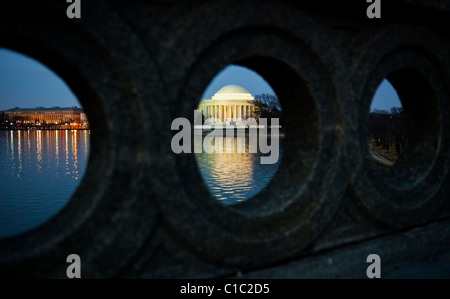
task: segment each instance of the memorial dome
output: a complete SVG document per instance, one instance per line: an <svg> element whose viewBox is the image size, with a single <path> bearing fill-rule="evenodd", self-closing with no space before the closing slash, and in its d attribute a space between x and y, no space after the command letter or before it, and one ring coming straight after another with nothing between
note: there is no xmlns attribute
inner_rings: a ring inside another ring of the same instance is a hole
<svg viewBox="0 0 450 299"><path fill-rule="evenodd" d="M254 101L254 97L243 87L236 85L226 85L218 90L211 99L205 99L200 102L199 106L199 110L201 110L203 115L206 119L205 122L206 125L217 124L224 125L222 124L231 125L246 125L245 120L254 117L256 107Z"/></svg>
<svg viewBox="0 0 450 299"><path fill-rule="evenodd" d="M216 92L216 94L233 93L245 93L250 94L246 89L240 86L236 85L226 85Z"/></svg>
<svg viewBox="0 0 450 299"><path fill-rule="evenodd" d="M212 98L213 102L215 100L238 100L253 101L254 97L244 88L240 86L236 85L226 85L216 92L214 96Z"/></svg>

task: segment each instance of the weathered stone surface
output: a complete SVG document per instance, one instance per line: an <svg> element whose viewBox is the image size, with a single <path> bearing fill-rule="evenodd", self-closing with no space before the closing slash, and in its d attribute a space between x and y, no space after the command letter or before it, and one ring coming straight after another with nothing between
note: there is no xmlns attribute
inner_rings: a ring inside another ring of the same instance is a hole
<svg viewBox="0 0 450 299"><path fill-rule="evenodd" d="M365 277L367 254L377 253L382 257L384 269L394 277L398 268L427 263L430 255L446 257L449 221L450 83L449 4L444 1L384 1L382 19L372 20L366 18L366 1L324 1L308 5L297 1L83 1L82 19L67 19L65 1L24 1L0 11L0 46L23 52L45 63L63 78L79 98L91 121L91 156L85 177L67 207L50 221L28 233L0 240L0 277L66 277L66 255L77 252L83 261L83 277L206 278L243 276L269 278L321 277ZM267 80L276 92L286 113L286 148L277 175L260 194L238 206L224 208L208 193L192 154L176 155L171 151L171 121L177 117L193 118L193 112L203 91L215 75L230 63L254 69ZM411 125L409 134L414 142L392 177L382 176L369 157L366 127L370 103L377 86L385 76L393 83L401 97Z"/></svg>

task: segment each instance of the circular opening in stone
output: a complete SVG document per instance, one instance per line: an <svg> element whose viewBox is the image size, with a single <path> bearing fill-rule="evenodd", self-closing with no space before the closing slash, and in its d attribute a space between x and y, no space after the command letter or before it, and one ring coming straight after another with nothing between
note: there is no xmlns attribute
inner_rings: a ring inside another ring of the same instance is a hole
<svg viewBox="0 0 450 299"><path fill-rule="evenodd" d="M368 131L370 155L375 163L384 171L389 171L395 164L402 152L405 146L405 116L401 102L395 89L388 80L384 79L377 89L371 103L369 115L368 127Z"/></svg>
<svg viewBox="0 0 450 299"><path fill-rule="evenodd" d="M32 58L6 48L0 48L0 157L0 238L14 236L37 227L51 218L67 205L85 173L90 149L90 133L88 119L78 100L64 81L49 68Z"/></svg>
<svg viewBox="0 0 450 299"><path fill-rule="evenodd" d="M220 72L210 83L204 92L196 110L194 133L200 142L194 142L195 157L203 179L212 195L224 205L231 205L245 201L257 194L268 185L278 169L284 150L284 129L282 109L277 96L270 85L257 73L250 69L239 65L229 65Z"/></svg>
<svg viewBox="0 0 450 299"><path fill-rule="evenodd" d="M402 68L388 74L375 93L370 115L369 126L369 147L372 155L379 150L384 157L384 162L391 161L382 166L385 181L394 186L405 186L418 181L424 177L431 166L438 150L441 121L438 102L431 83L420 71L410 68ZM384 137L385 147L377 148L372 146L374 131L371 127L377 125ZM375 108L378 102L377 98L383 98L388 104L380 104L385 113L373 114ZM390 104L392 109L386 110ZM389 147L389 153L386 152Z"/></svg>

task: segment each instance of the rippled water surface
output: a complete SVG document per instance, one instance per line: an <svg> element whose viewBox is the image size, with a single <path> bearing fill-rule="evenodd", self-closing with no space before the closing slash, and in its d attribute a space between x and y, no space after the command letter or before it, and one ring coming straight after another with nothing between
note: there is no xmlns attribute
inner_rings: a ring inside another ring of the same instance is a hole
<svg viewBox="0 0 450 299"><path fill-rule="evenodd" d="M0 131L0 237L6 237L22 233L36 227L49 219L56 214L67 204L84 174L88 159L90 139L90 132L86 130L32 130L28 131ZM261 164L261 156L270 156L270 153L262 154L258 146L253 149L248 137L224 137L219 142L219 138L210 143L214 146L222 145L225 153L207 153L195 154L201 172L211 194L225 205L241 202L253 196L259 192L267 185L274 175L281 160L283 152L283 138L280 138L279 155L278 162L271 164ZM231 143L234 147L232 153L227 153L225 147Z"/></svg>
<svg viewBox="0 0 450 299"><path fill-rule="evenodd" d="M89 149L89 130L37 130L19 131L0 131L0 237L11 236L28 230L35 227L44 222L57 213L67 204L78 185L84 173L87 164Z"/></svg>
<svg viewBox="0 0 450 299"><path fill-rule="evenodd" d="M279 157L277 162L273 164L261 164L261 156L270 156L271 152L263 154L258 146L252 148L252 144L249 140L249 137L223 137L220 141L223 153L208 153L204 151L200 154L196 154L196 159L202 175L211 194L225 205L238 203L248 199L260 192L271 180L278 168L283 152L283 138L279 138ZM233 152L226 152L227 145L232 144ZM238 141L243 146L238 153ZM210 143L215 147L218 140L214 140Z"/></svg>

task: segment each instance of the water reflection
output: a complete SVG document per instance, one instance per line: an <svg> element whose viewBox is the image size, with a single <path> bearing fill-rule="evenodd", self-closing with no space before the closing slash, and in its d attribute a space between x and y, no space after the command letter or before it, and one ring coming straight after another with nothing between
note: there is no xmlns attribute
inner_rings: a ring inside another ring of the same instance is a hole
<svg viewBox="0 0 450 299"><path fill-rule="evenodd" d="M212 137L207 135L202 138L203 152L195 155L201 174L211 194L221 202L226 205L238 203L247 200L261 191L270 181L275 174L282 157L284 147L282 136L280 139L280 155L277 163L273 164L261 164L260 157L270 155L268 154L262 154L258 149L252 148L253 143L249 141L249 136L221 137ZM230 147L234 149L233 153L230 153ZM196 148L195 152L200 151Z"/></svg>
<svg viewBox="0 0 450 299"><path fill-rule="evenodd" d="M38 173L40 173L42 168L41 161L42 163L42 133L40 130L36 132L36 137L37 157L37 161L36 166L37 164L37 169Z"/></svg>
<svg viewBox="0 0 450 299"><path fill-rule="evenodd" d="M85 130L32 130L28 131L0 131L0 238L20 233L35 227L44 222L63 208L70 199L84 173L87 163L89 151L89 131Z"/></svg>

